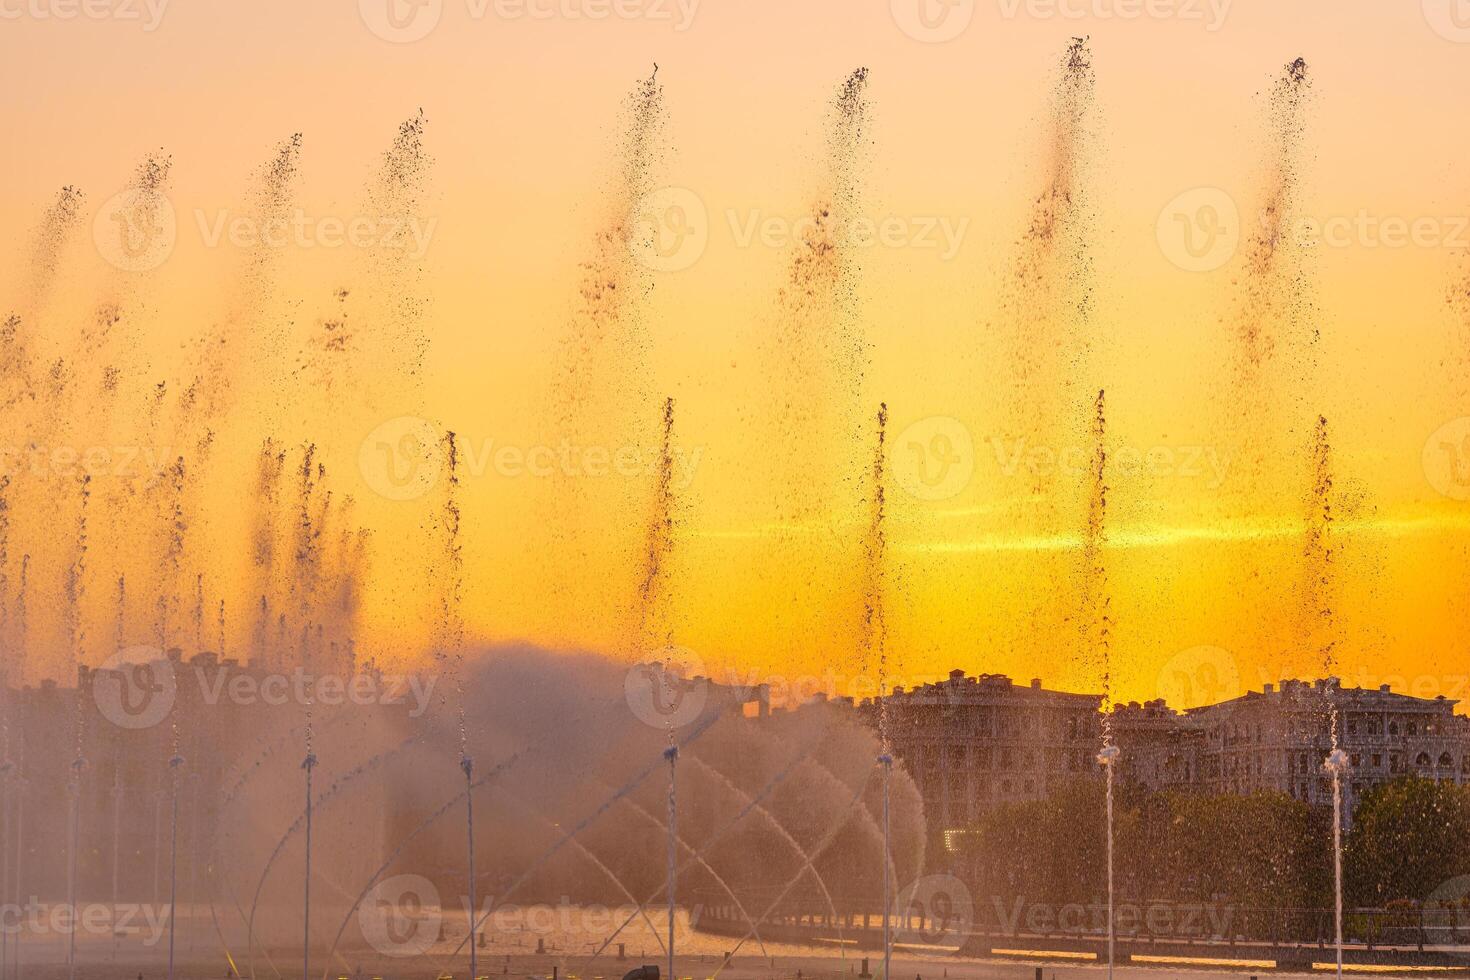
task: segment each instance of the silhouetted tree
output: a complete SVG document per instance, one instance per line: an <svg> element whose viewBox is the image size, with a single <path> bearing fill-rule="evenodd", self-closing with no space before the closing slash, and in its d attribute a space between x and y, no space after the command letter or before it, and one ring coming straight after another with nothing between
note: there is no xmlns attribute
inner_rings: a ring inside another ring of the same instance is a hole
<svg viewBox="0 0 1470 980"><path fill-rule="evenodd" d="M1464 846L1470 835L1470 789L1410 775L1372 788L1358 803L1353 827L1345 841L1345 887L1351 901L1359 905L1381 907L1395 900L1424 900L1451 879L1470 873L1470 854Z"/></svg>

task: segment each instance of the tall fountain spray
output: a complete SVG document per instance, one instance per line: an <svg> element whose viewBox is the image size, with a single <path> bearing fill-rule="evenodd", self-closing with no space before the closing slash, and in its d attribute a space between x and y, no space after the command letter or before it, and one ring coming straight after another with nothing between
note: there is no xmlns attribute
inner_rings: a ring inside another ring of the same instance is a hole
<svg viewBox="0 0 1470 980"><path fill-rule="evenodd" d="M1106 570L1102 555L1106 540L1107 468L1105 391L1099 390L1095 400L1090 430L1093 445L1089 469L1088 507L1082 553L1083 657L1096 659L1101 672L1103 689L1101 747L1096 759L1104 771L1106 784L1105 828L1106 836L1108 978L1113 977L1116 955L1114 789L1116 764L1121 752L1114 741L1111 692L1113 685L1110 642L1111 622Z"/></svg>
<svg viewBox="0 0 1470 980"><path fill-rule="evenodd" d="M876 443L871 471L872 487L870 522L864 541L864 602L860 638L862 660L877 664L879 694L878 703L880 754L877 759L882 775L883 812L882 823L883 851L883 980L890 980L892 941L892 899L893 891L890 805L893 761L886 700L883 696L887 686L888 674L886 622L883 605L886 549L886 507L885 488L887 403L880 403L877 415Z"/></svg>
<svg viewBox="0 0 1470 980"><path fill-rule="evenodd" d="M677 683L672 674L673 637L668 584L674 532L673 465L674 399L666 396L662 408L659 455L652 510L645 542L644 562L638 596L638 635L641 643L662 649L666 664L659 683ZM678 852L677 823L677 764L679 752L671 719L666 726L668 745L663 754L669 768L669 782L667 800L667 966L669 980L675 979Z"/></svg>
<svg viewBox="0 0 1470 980"><path fill-rule="evenodd" d="M1315 429L1312 453L1312 484L1308 498L1303 555L1306 566L1302 614L1311 625L1324 631L1316 638L1325 680L1323 694L1329 723L1330 747L1322 768L1332 779L1333 796L1334 934L1337 974L1341 977L1343 958L1342 804L1342 782L1351 760L1340 744L1340 718L1336 696L1336 683L1332 676L1335 660L1334 596L1332 592L1337 555L1332 541L1334 518L1332 497L1334 476L1328 420L1320 415Z"/></svg>
<svg viewBox="0 0 1470 980"><path fill-rule="evenodd" d="M78 851L80 834L82 778L86 763L83 755L85 718L80 688L81 667L85 662L86 635L81 612L81 607L85 592L88 545L88 506L91 495L91 476L85 473L79 482L80 499L74 558L67 572L64 592L66 603L65 611L69 646L72 656L72 675L78 679L79 688L75 702L75 747L68 780L70 807L68 831L67 891L68 914L71 920L67 941L67 964L69 980L76 980L76 935Z"/></svg>
<svg viewBox="0 0 1470 980"><path fill-rule="evenodd" d="M463 561L461 539L459 448L457 433L447 430L442 438L445 475L445 494L440 510L440 524L443 567L438 570L439 632L435 656L451 674L456 688L459 764L466 781L466 876L468 892L467 921L470 977L477 977L478 953L476 942L476 880L473 759L469 753L466 699L463 674L463 654L464 632L462 606Z"/></svg>

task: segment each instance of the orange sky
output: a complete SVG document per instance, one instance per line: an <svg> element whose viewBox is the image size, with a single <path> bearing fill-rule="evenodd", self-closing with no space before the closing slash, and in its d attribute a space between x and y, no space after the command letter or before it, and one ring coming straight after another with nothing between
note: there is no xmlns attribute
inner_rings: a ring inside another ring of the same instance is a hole
<svg viewBox="0 0 1470 980"><path fill-rule="evenodd" d="M677 399L677 529L668 586L675 639L707 662L787 676L871 674L857 650L866 467L819 431L773 429L769 329L794 248L788 229L822 188L827 105L844 76L867 65L873 116L861 211L893 234L853 254L867 365L859 388L820 394L869 419L883 400L891 411L887 607L896 674L994 670L1080 688L1101 683L1095 652L1076 650L1065 576L1082 542L1087 393L1106 387L1111 460L1106 557L1118 696L1183 698L1180 673L1223 694L1322 665L1292 634L1312 421L1329 418L1338 504L1335 575L1336 667L1351 681L1464 697L1465 493L1440 446L1469 434L1470 359L1445 295L1468 271L1470 189L1461 106L1470 50L1442 3L1087 0L930 4L934 41L907 0L727 3L665 0L393 3L413 42L384 40L385 2L147 4L100 0L73 19L64 0L0 3L6 128L14 136L0 198L8 270L26 269L40 217L63 183L86 191L85 212L45 304L32 311L23 275L5 275L0 301L26 313L57 352L98 302L118 301L139 330L149 378L178 377L186 338L225 316L249 249L211 236L247 209L253 175L291 132L304 134L295 203L317 237L367 211L365 190L399 123L423 110L428 154L418 324L430 341L420 386L400 386L391 357L366 364L370 405L306 390L276 435L319 440L339 491L358 498L358 519L377 531L363 635L388 656L426 642L420 569L434 497L387 500L364 443L382 422L408 415L454 428L469 451L462 484L465 617L470 637L639 652L630 625L653 480L580 475L571 497L507 461L555 444L551 399L584 266L615 199L623 99L657 62L668 114L653 182L703 210L698 256L652 274L638 320L646 339L578 383L607 420L636 415L644 427L603 436L647 454L663 395ZM1169 204L1229 201L1248 234L1272 157L1265 94L1284 63L1300 54L1310 67L1299 210L1343 235L1301 249L1319 339L1307 377L1273 415L1265 470L1253 473L1219 417L1229 394L1230 318L1243 295L1241 250L1205 272L1180 267ZM1097 82L1086 180L1094 290L1088 352L1063 351L1075 424L1008 432L1006 396L1016 371L999 340L1006 278L1045 175L1048 104L1062 51L1073 35L1088 35ZM241 385L199 505L210 591L245 609L235 588L263 392ZM158 268L136 274L108 267L93 242L93 219L150 151L170 153L178 244ZM318 238L288 246L271 302L297 346L346 288L374 296L371 259ZM1041 504L1025 504L1028 464L1048 468L1051 451L1063 459ZM783 523L779 500L818 505L822 520ZM1393 244L1394 224L1423 220L1417 243ZM65 437L83 447L116 438L76 425Z"/></svg>

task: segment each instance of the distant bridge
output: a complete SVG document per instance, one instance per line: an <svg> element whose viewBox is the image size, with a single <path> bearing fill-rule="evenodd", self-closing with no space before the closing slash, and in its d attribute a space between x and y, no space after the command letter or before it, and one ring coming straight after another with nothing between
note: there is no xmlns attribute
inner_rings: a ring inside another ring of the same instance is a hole
<svg viewBox="0 0 1470 980"><path fill-rule="evenodd" d="M1147 902L1119 905L1115 960L1142 966L1220 966L1267 970L1311 972L1316 964L1336 964L1332 910L1300 909L1234 909L1177 903ZM975 912L974 921L940 920L916 914L893 918L894 942L899 951L977 957L1012 957L1033 962L1077 963L1107 960L1106 913L1094 904L1048 908L1041 916L1021 905ZM1344 965L1425 969L1426 975L1470 975L1470 909L1453 912L1370 909L1345 912ZM882 951L882 914L781 911L757 922L761 938L767 941L822 947ZM699 932L741 939L751 930L736 907L715 902L702 907L693 925ZM763 905L748 902L746 911L757 917Z"/></svg>

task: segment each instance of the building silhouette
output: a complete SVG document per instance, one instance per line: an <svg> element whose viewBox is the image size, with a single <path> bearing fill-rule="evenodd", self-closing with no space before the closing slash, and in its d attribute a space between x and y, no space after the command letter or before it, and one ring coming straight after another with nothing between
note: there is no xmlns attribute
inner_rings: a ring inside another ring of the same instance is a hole
<svg viewBox="0 0 1470 980"><path fill-rule="evenodd" d="M1470 719L1455 714L1456 701L1440 696L1429 700L1393 692L1388 688L1344 688L1336 677L1311 681L1291 680L1215 704L1177 711L1161 700L1114 705L1105 717L1111 739L1120 751L1117 774L1121 780L1153 790L1245 795L1275 791L1314 806L1331 806L1333 784L1323 765L1335 741L1351 759L1343 787L1347 819L1372 786L1406 775L1470 785ZM1037 679L1024 686L999 673L970 677L957 668L943 680L907 689L900 687L856 706L871 726L885 729L895 759L907 769L921 792L931 828L958 832L995 804L1044 798L1069 779L1102 773L1097 757L1104 733L1103 696L1048 690Z"/></svg>

